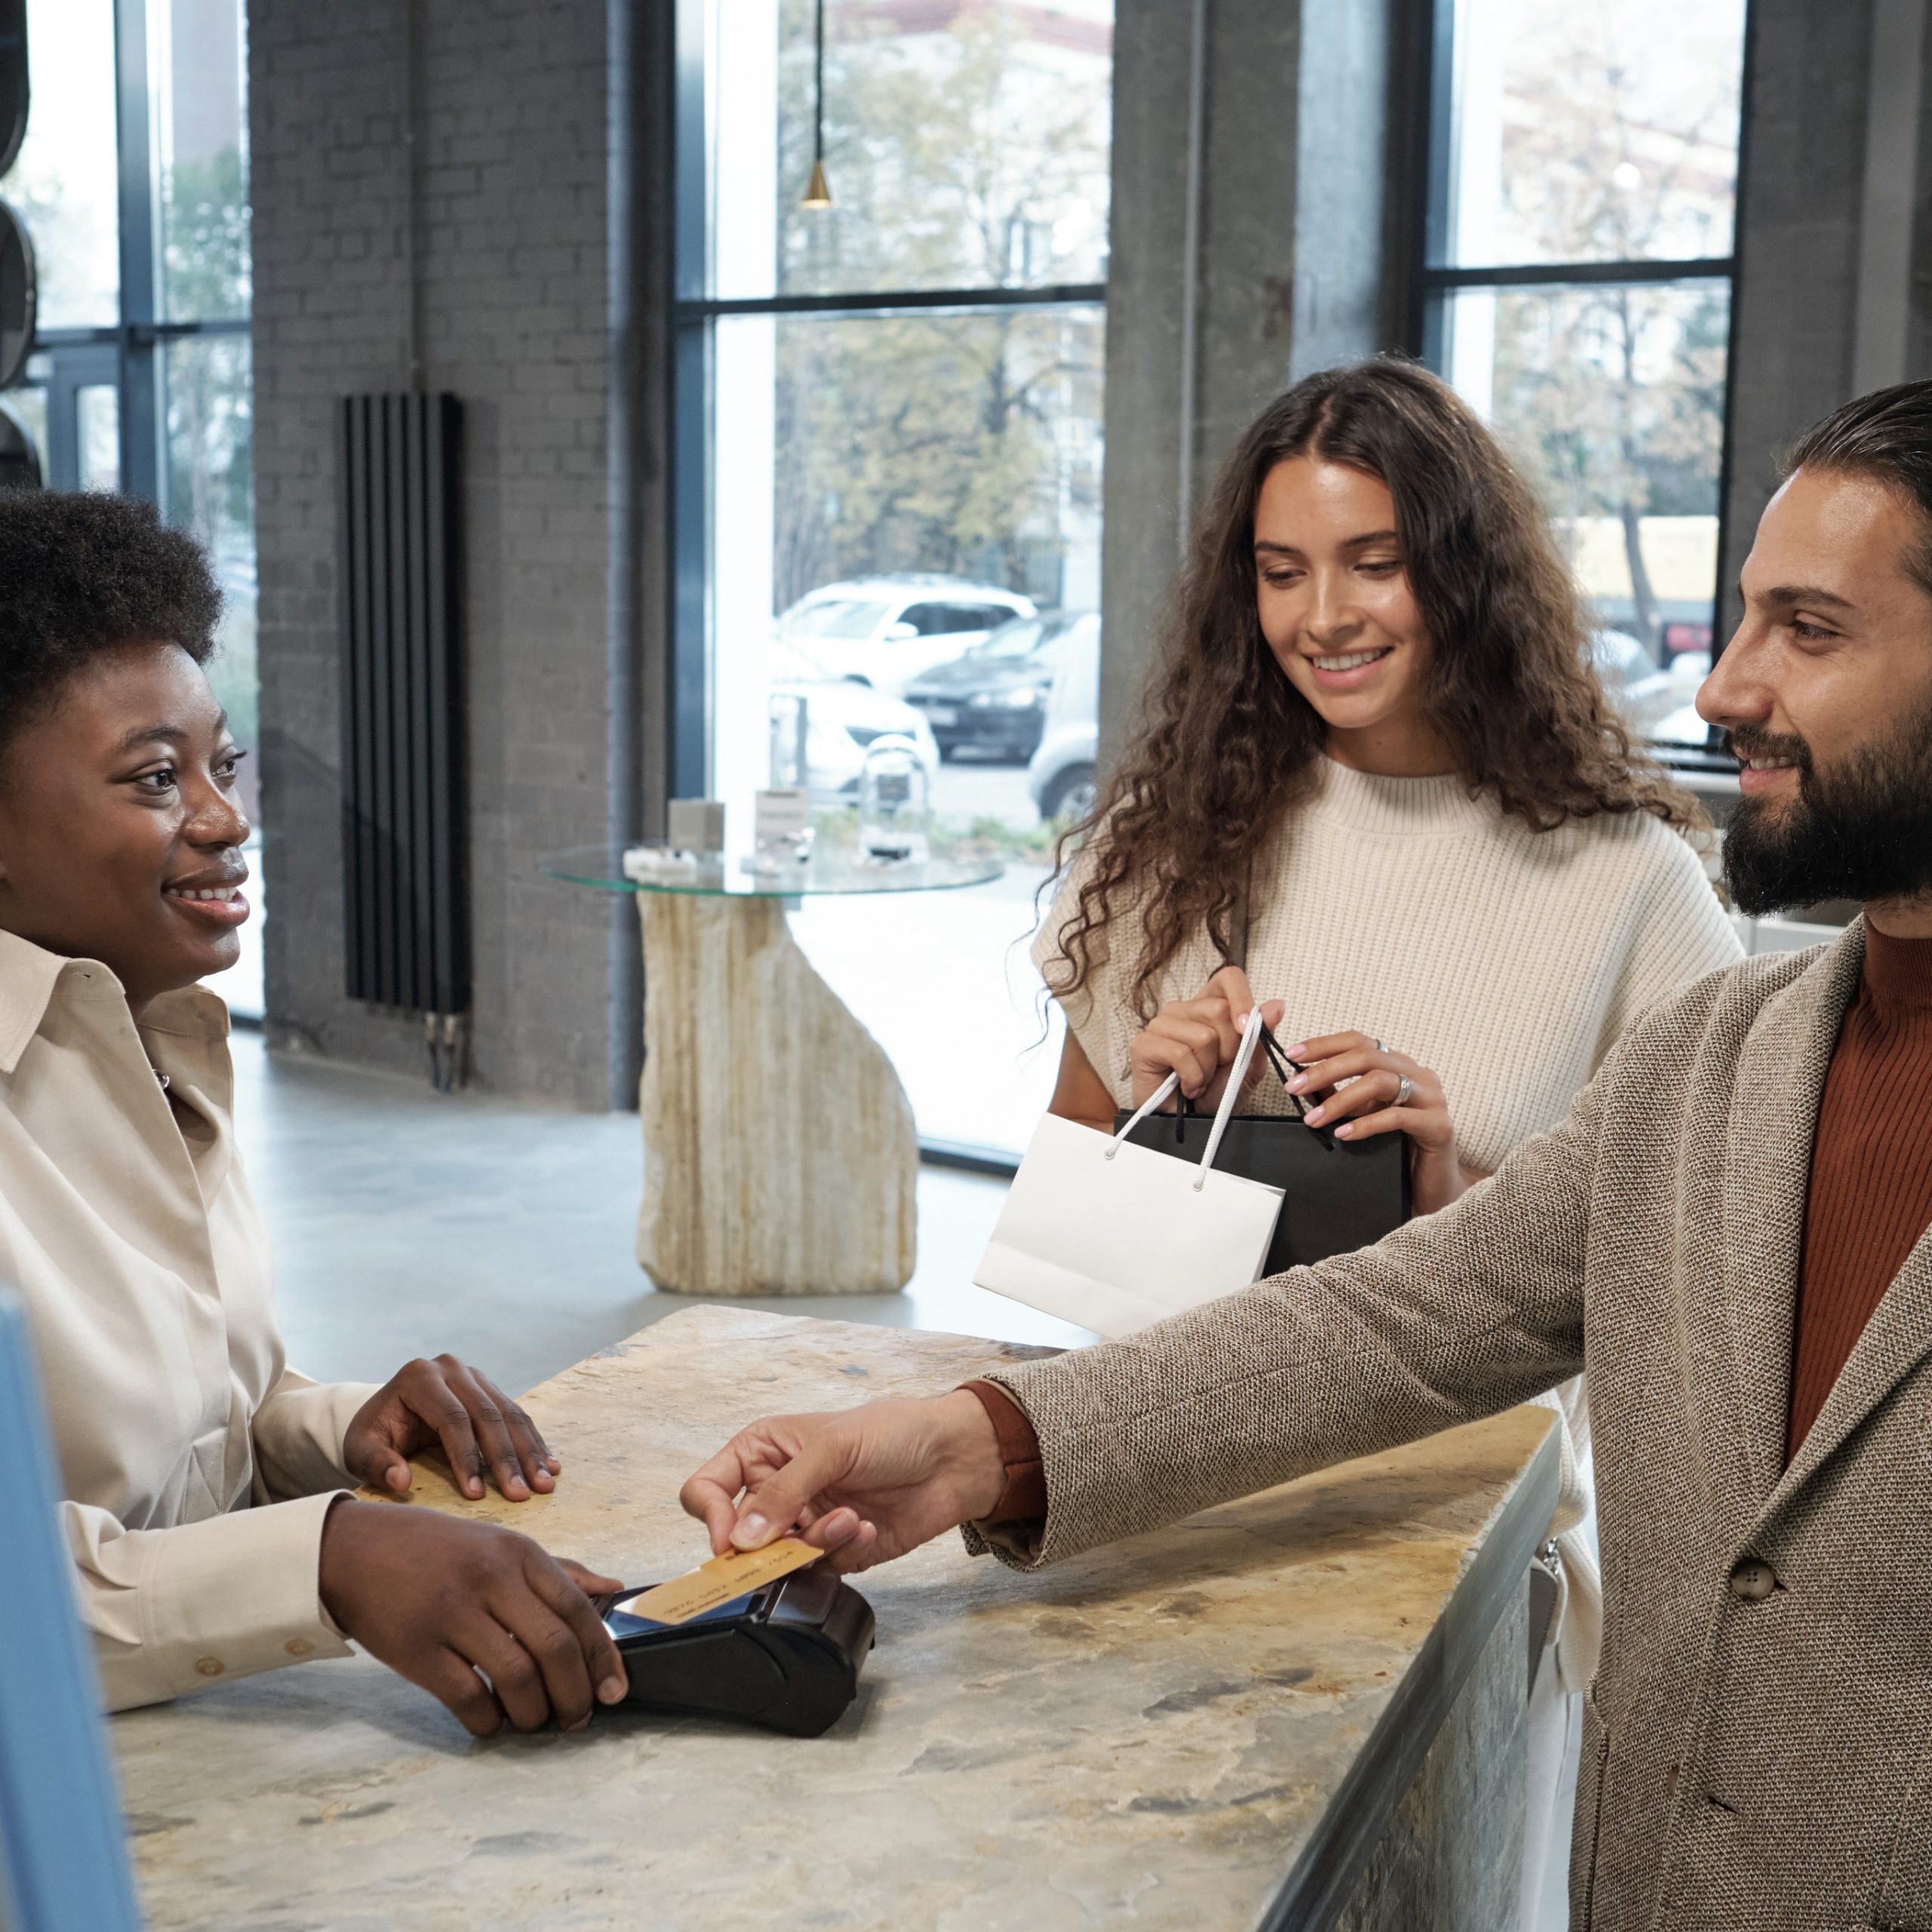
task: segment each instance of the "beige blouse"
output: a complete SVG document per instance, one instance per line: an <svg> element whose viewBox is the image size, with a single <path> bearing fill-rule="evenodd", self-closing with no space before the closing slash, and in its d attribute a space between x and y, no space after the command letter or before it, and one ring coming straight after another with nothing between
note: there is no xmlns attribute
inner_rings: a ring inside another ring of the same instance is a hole
<svg viewBox="0 0 1932 1932"><path fill-rule="evenodd" d="M322 1611L317 1590L320 1534L330 1500L351 1481L340 1465L343 1434L373 1385L316 1385L287 1367L273 1306L267 1242L235 1152L226 1008L199 988L156 999L137 1032L119 983L99 963L63 958L0 932L0 1275L23 1295L63 1484L61 1512L109 1709L160 1701L205 1684L348 1650Z"/></svg>

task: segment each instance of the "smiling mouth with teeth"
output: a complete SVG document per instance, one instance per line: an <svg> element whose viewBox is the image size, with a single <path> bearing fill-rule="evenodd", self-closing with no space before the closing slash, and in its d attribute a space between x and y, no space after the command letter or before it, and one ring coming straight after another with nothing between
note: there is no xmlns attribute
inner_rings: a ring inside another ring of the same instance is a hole
<svg viewBox="0 0 1932 1932"><path fill-rule="evenodd" d="M1338 655L1311 657L1309 661L1315 668L1328 672L1346 672L1377 661L1390 654L1391 646Z"/></svg>
<svg viewBox="0 0 1932 1932"><path fill-rule="evenodd" d="M202 888L163 888L166 896L193 901L230 901L235 897L239 889L238 884L219 887Z"/></svg>

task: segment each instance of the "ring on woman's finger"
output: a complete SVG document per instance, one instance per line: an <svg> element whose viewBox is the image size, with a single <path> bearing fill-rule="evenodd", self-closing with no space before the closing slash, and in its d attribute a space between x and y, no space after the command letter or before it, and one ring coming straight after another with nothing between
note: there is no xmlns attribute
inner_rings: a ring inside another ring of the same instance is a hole
<svg viewBox="0 0 1932 1932"><path fill-rule="evenodd" d="M1396 1094L1392 1104L1397 1107L1405 1106L1415 1091L1415 1083L1411 1077L1404 1075L1401 1077Z"/></svg>
<svg viewBox="0 0 1932 1932"><path fill-rule="evenodd" d="M1375 1049L1378 1053L1387 1051L1384 1041L1379 1038L1374 1038L1373 1043Z"/></svg>

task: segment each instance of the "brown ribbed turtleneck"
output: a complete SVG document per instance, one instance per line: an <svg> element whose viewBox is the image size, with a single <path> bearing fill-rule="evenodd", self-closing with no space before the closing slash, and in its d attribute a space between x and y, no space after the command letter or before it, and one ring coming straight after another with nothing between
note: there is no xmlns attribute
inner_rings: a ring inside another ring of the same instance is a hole
<svg viewBox="0 0 1932 1932"><path fill-rule="evenodd" d="M1932 1135L1926 1129L1926 1096L1932 1088L1932 940L1890 938L1868 925L1860 989L1845 1016L1825 1083L1813 1155L1798 1298L1787 1460L1803 1442L1872 1314L1932 1217Z"/></svg>

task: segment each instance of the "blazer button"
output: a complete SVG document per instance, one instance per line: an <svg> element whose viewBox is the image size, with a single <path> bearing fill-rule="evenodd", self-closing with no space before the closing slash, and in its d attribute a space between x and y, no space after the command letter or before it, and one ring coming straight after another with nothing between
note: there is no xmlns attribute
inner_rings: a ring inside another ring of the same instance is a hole
<svg viewBox="0 0 1932 1932"><path fill-rule="evenodd" d="M309 1641L297 1638L288 1641L285 1646L285 1653L293 1658L303 1659L312 1655L315 1645Z"/></svg>
<svg viewBox="0 0 1932 1932"><path fill-rule="evenodd" d="M211 1656L198 1660L194 1667L198 1674L206 1678L212 1678L223 1674L226 1667L220 1660Z"/></svg>
<svg viewBox="0 0 1932 1932"><path fill-rule="evenodd" d="M1734 1595L1746 1601L1760 1601L1769 1597L1779 1586L1776 1574L1769 1564L1758 1559L1745 1558L1735 1567L1729 1577L1729 1588Z"/></svg>

